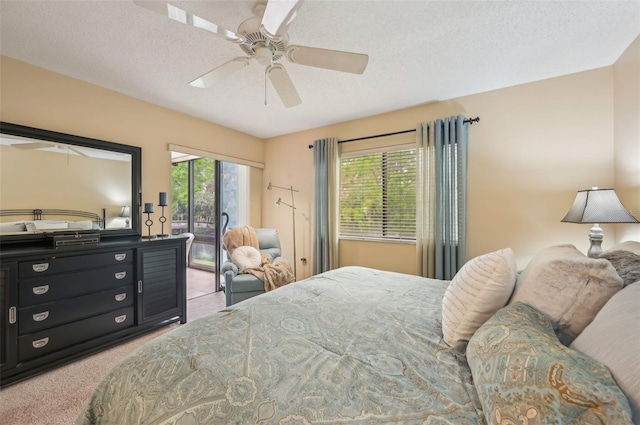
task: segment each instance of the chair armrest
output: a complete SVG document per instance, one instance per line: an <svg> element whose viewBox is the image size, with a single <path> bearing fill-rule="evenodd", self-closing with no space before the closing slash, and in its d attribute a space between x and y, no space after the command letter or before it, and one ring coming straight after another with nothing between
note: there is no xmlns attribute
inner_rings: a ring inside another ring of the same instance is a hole
<svg viewBox="0 0 640 425"><path fill-rule="evenodd" d="M226 275L228 271L232 272L232 276L234 276L238 275L239 271L238 267L232 262L228 260L226 260L223 264L221 268L221 273Z"/></svg>
<svg viewBox="0 0 640 425"><path fill-rule="evenodd" d="M284 263L290 266L291 265L287 259L283 257L276 257L273 261L272 263Z"/></svg>

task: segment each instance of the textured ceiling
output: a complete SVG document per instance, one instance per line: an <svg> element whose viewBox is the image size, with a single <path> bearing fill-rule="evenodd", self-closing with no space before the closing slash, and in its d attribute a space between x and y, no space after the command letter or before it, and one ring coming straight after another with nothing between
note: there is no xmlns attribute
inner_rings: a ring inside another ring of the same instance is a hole
<svg viewBox="0 0 640 425"><path fill-rule="evenodd" d="M285 110L269 82L265 83L264 69L256 61L208 90L190 87L187 83L233 58L244 55L239 46L201 30L181 25L126 0L100 1L1 1L0 6L0 53L19 60L259 137L266 138L423 104L611 65L640 33L640 1L348 1L306 0L289 30L290 44L369 54L368 67L362 76L298 65L282 60L302 99L302 105ZM242 21L252 16L254 1L175 1L174 3L234 32Z"/></svg>

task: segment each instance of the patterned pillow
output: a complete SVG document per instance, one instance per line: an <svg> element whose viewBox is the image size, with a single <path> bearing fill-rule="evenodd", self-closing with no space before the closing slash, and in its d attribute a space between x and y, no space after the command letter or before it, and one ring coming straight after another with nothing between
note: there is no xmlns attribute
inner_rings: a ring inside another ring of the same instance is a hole
<svg viewBox="0 0 640 425"><path fill-rule="evenodd" d="M606 424L631 425L631 414L628 402L605 366L562 345L554 334L552 324L548 317L531 306L518 302L502 308L474 334L467 347L467 358L487 422L496 425L525 423L531 425L556 424Z"/></svg>
<svg viewBox="0 0 640 425"><path fill-rule="evenodd" d="M467 262L452 279L444 295L442 307L442 328L445 342L451 346L470 339L474 332L499 309L505 306L511 295L516 281L517 266L513 251L509 247L501 250L479 256Z"/></svg>
<svg viewBox="0 0 640 425"><path fill-rule="evenodd" d="M587 257L572 245L550 246L536 254L518 277L513 295L509 303L520 301L532 306L546 314L551 318L558 337L562 343L568 346L592 320L605 303L624 286L622 280L609 261Z"/></svg>

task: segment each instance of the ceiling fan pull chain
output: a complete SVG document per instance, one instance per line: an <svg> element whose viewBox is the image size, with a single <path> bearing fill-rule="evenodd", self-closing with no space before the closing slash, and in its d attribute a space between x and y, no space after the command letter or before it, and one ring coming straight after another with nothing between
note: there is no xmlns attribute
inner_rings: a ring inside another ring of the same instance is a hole
<svg viewBox="0 0 640 425"><path fill-rule="evenodd" d="M266 107L267 103L267 69L265 66L264 81L264 104Z"/></svg>

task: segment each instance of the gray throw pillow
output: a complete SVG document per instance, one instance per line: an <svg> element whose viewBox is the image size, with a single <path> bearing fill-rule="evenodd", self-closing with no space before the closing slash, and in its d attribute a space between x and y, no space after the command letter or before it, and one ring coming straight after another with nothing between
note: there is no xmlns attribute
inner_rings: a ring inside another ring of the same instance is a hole
<svg viewBox="0 0 640 425"><path fill-rule="evenodd" d="M592 320L605 303L617 292L623 288L622 279L608 260L587 257L572 245L560 245L546 248L536 254L518 277L514 293L509 304L520 301L532 306L551 317L557 335L561 342L568 346Z"/></svg>
<svg viewBox="0 0 640 425"><path fill-rule="evenodd" d="M606 251L599 256L599 258L607 259L613 266L616 270L618 274L622 279L625 286L637 281L640 280L640 256L630 251L620 250L616 250L614 251Z"/></svg>

